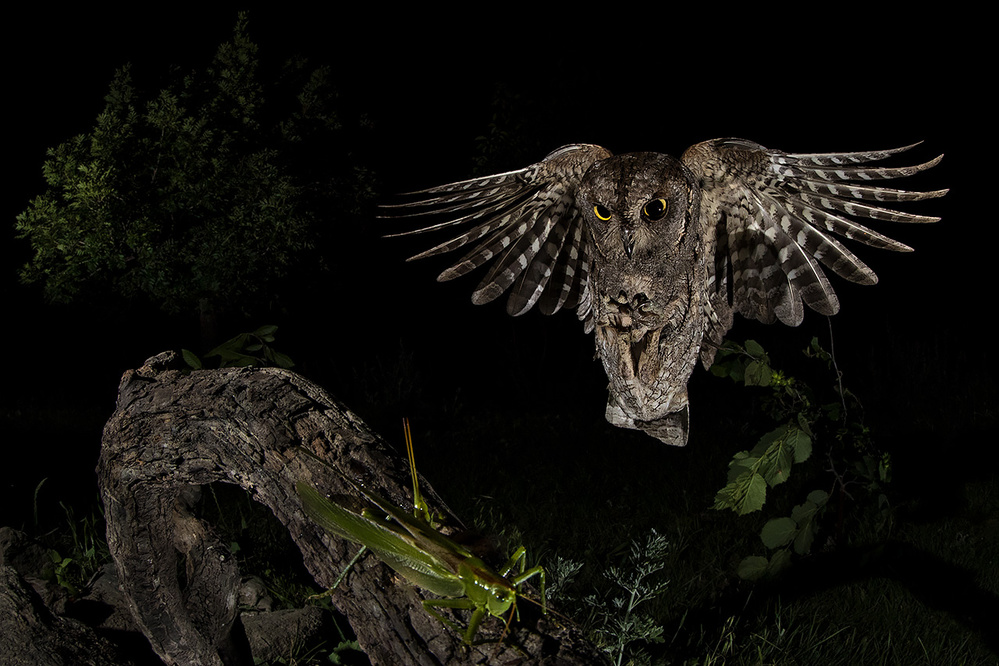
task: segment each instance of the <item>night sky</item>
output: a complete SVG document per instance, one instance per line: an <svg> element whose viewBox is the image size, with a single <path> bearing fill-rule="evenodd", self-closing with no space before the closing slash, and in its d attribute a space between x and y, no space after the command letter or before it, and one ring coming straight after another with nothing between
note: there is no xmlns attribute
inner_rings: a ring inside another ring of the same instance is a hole
<svg viewBox="0 0 999 666"><path fill-rule="evenodd" d="M974 175L992 106L995 71L976 35L952 30L949 17L919 16L901 21L889 16L801 18L791 25L741 16L681 16L664 6L658 16L635 15L635 29L611 25L602 15L572 25L537 15L512 17L501 24L467 17L448 30L429 17L387 18L387 11L364 11L352 21L304 11L253 10L249 29L265 60L303 51L316 63L332 64L342 93L376 121L370 157L386 195L468 177L477 137L487 129L498 84L526 99L523 124L548 141L530 161L567 142L596 142L617 153L646 149L678 155L692 143L721 136L743 137L776 149L801 152L878 149L925 141L911 153L913 163L945 153L942 165L899 186L920 189L952 188L947 198L903 208L943 217L936 226L875 226L916 249L911 255L858 251L880 276L880 285L860 288L833 279L843 307L833 321L840 364L901 439L924 427L916 417L934 418L943 434L933 446L964 446L996 459L983 434L995 423L995 374L990 367L986 289L993 271L994 215L984 215ZM37 286L20 286L15 271L30 254L25 242L13 239L13 220L42 189L41 168L45 150L91 128L115 69L130 61L137 70L203 66L231 33L237 6L220 3L192 14L167 5L128 12L26 9L30 18L7 23L8 139L2 254L6 366L4 405L8 424L43 407L80 410L81 430L95 433L93 440L71 441L22 426L3 449L24 473L3 480L6 499L28 497L41 477L92 479L101 424L113 411L118 377L157 351L196 344L196 328L140 309L45 306ZM443 285L433 282L447 260L404 263L417 245L381 238L381 223L372 219L367 227L347 230L327 255L350 280L314 294L313 308L276 322L292 356L312 359L326 388L348 398L358 391L345 370L358 360L391 365L404 349L427 382L426 394L459 392L467 404L504 404L526 399L560 409L560 400L588 403L602 419L606 381L592 357L592 342L572 315L507 317L500 302L477 308L468 301L478 276ZM824 318L811 313L797 331L739 321L729 337L765 339L790 354L829 329ZM699 369L692 390L694 416L711 395ZM698 446L695 420L689 451Z"/></svg>

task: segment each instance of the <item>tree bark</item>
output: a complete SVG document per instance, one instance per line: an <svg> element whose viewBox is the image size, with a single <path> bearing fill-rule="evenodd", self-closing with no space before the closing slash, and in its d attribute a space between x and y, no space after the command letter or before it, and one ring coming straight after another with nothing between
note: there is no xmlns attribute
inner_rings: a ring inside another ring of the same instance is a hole
<svg viewBox="0 0 999 666"><path fill-rule="evenodd" d="M91 628L77 620L56 615L47 607L39 595L17 572L14 567L0 564L0 664L7 666L76 666L83 663L92 666L128 666L132 664L111 641L101 637Z"/></svg>
<svg viewBox="0 0 999 666"><path fill-rule="evenodd" d="M307 519L294 488L297 481L307 482L326 494L352 493L337 471L308 459L301 447L403 507L410 502L410 479L407 464L355 415L313 383L289 371L274 368L180 371L176 353L164 352L122 377L116 411L105 427L98 474L108 527L108 541L131 612L159 656L168 664L241 664L250 659L236 609L239 574L237 562L206 524L187 511L189 488L218 481L239 485L270 510L288 528L309 572L321 586L331 585L358 547L325 533ZM485 622L478 638L494 641L472 647L422 609L425 593L400 579L374 556L360 560L332 596L333 604L348 617L360 644L374 664L523 663L595 664L605 662L603 654L554 613L531 620L525 611L502 641L503 623L495 619ZM439 510L445 506L422 477L420 487L432 509Z"/></svg>

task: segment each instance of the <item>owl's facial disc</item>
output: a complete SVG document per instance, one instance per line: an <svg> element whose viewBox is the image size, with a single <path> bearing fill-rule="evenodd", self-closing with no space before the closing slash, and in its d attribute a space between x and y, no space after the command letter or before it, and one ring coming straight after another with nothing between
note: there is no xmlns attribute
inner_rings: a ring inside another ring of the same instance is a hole
<svg viewBox="0 0 999 666"><path fill-rule="evenodd" d="M586 204L582 208L593 235L596 248L604 260L651 261L665 253L676 254L688 220L690 176L675 158L657 153L630 153L601 160L588 170L581 182L578 198Z"/></svg>

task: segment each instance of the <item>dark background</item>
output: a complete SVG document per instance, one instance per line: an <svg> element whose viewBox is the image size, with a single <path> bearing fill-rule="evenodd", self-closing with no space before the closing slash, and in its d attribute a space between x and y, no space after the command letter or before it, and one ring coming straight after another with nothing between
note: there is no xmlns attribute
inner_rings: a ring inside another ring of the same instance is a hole
<svg viewBox="0 0 999 666"><path fill-rule="evenodd" d="M375 128L369 156L385 195L467 177L472 171L476 137L487 132L497 89L519 95L518 120L548 145L523 147L528 158L503 167L517 168L568 142L594 142L617 152L652 150L678 155L692 143L720 136L744 137L780 150L803 152L876 149L922 141L910 162L945 154L943 165L900 186L916 189L952 188L947 198L905 208L943 217L939 225L877 227L917 250L905 255L858 251L883 280L866 289L834 280L843 307L832 323L840 366L913 482L953 483L994 463L995 388L987 294L993 271L994 215L985 214L990 191L976 183L993 109L994 68L973 28L954 29L950 15L753 16L709 10L684 16L664 4L651 13L562 17L532 9L513 16L401 16L385 8L363 9L352 17L289 9L252 9L249 29L263 60L282 58L298 50L332 66L343 96L374 118ZM193 11L167 6L126 11L32 8L6 28L8 135L0 266L4 310L3 503L17 523L42 477L60 493L97 497L94 474L102 424L113 411L120 374L162 349L198 346L197 320L173 319L140 305L46 306L37 285L20 286L15 270L29 258L27 243L13 239L13 220L44 187L40 172L45 150L91 128L115 69L130 61L138 71L204 65L230 35L238 6L220 3ZM477 277L438 286L433 280L445 261L403 262L426 242L380 239L385 223L371 219L344 229L326 255L334 267L329 282L301 287L308 297L264 322L280 325L276 347L296 358L298 370L317 380L392 437L403 412L418 421L422 405L458 402L474 410L531 410L603 424L606 379L593 354L592 341L572 315L507 317L500 302L477 308L468 301ZM828 341L828 321L812 312L798 330L739 321L730 337L761 339L776 358L792 358L815 334ZM716 381L699 369L692 382L693 430L688 448L664 453L670 464L694 465L701 447L746 448L750 443L702 441L697 429L719 406ZM622 455L644 435L605 429L622 442L613 455ZM395 405L376 398L391 381L399 383ZM578 454L606 457L607 449L586 446ZM454 455L475 455L474 443Z"/></svg>

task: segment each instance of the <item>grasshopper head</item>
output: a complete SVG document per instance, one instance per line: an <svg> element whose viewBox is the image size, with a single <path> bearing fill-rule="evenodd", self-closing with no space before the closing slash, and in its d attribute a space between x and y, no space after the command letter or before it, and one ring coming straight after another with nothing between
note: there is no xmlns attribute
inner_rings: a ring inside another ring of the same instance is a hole
<svg viewBox="0 0 999 666"><path fill-rule="evenodd" d="M489 593L486 600L486 608L489 613L494 616L499 617L503 616L515 602L517 594L514 589L507 585L505 586L494 586L489 589Z"/></svg>
<svg viewBox="0 0 999 666"><path fill-rule="evenodd" d="M517 592L511 583L491 570L484 562L474 557L469 557L459 565L458 577L463 581L467 597L479 608L483 608L493 616L500 617L506 613L516 601Z"/></svg>

